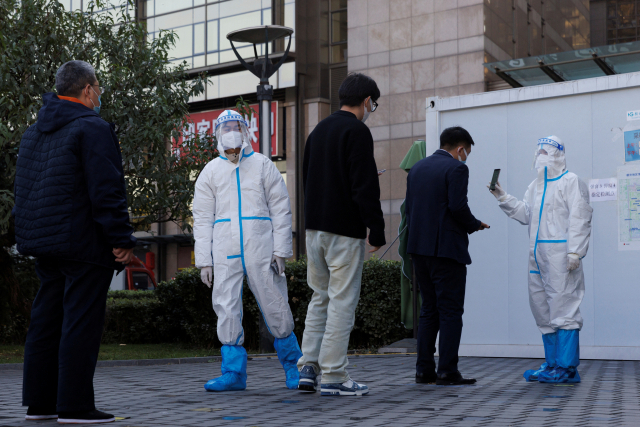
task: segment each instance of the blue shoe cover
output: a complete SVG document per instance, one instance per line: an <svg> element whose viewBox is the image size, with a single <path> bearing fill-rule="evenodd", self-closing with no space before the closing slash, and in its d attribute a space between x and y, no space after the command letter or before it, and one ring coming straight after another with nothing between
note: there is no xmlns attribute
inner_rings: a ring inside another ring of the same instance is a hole
<svg viewBox="0 0 640 427"><path fill-rule="evenodd" d="M298 360L303 356L299 346L297 339L293 331L287 338L275 338L274 342L274 346L277 352L280 361L285 371L286 377L286 385L288 389L297 389L299 381L299 372L297 366Z"/></svg>
<svg viewBox="0 0 640 427"><path fill-rule="evenodd" d="M221 349L222 361L221 370L223 374L219 377L208 381L204 386L207 391L233 391L246 389L246 380L247 354L245 349L241 346L223 345Z"/></svg>
<svg viewBox="0 0 640 427"><path fill-rule="evenodd" d="M550 367L547 363L543 363L538 370L527 370L523 375L523 376L527 382L529 382L538 381L539 375L544 372L550 372L555 368L551 366Z"/></svg>
<svg viewBox="0 0 640 427"><path fill-rule="evenodd" d="M207 382L204 386L205 390L213 392L232 391L246 390L246 379L235 373L229 372L217 378L211 380Z"/></svg>
<svg viewBox="0 0 640 427"><path fill-rule="evenodd" d="M558 330L556 356L557 367L552 371L548 373L541 373L537 380L542 383L579 383L581 380L578 372L576 368L580 365L579 356L579 330L575 329L573 330Z"/></svg>
<svg viewBox="0 0 640 427"><path fill-rule="evenodd" d="M538 380L541 383L578 383L582 381L576 368L573 367L569 368L558 367L550 372L544 372L539 375Z"/></svg>
<svg viewBox="0 0 640 427"><path fill-rule="evenodd" d="M564 368L569 368L571 367L576 368L580 365L579 356L579 329L568 330L564 330L558 330L556 359L557 365Z"/></svg>
<svg viewBox="0 0 640 427"><path fill-rule="evenodd" d="M555 368L556 364L557 340L557 332L547 334L543 334L542 337L545 355L545 363L542 364L538 370L526 370L523 376L527 382L538 381L539 375L543 372L551 372Z"/></svg>
<svg viewBox="0 0 640 427"><path fill-rule="evenodd" d="M554 368L557 364L556 360L557 348L557 342L558 332L547 334L543 334L542 337L545 355L545 360L547 365Z"/></svg>

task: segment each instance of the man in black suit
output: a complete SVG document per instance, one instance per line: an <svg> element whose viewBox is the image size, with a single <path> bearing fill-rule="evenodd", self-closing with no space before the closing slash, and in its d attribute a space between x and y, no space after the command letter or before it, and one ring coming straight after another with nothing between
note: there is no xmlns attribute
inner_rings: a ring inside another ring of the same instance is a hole
<svg viewBox="0 0 640 427"><path fill-rule="evenodd" d="M474 143L469 133L461 127L452 127L444 130L440 137L440 149L414 165L408 175L406 201L406 214L409 228L407 252L412 255L414 269L422 298L418 335L418 356L416 368L416 382L421 383L435 382L439 385L473 384L477 380L463 378L458 370L458 352L462 328L467 267L471 260L468 250L468 235L490 227L473 216L467 203L467 193L469 170L465 164ZM439 350L439 360L437 374L434 357L436 338L440 331Z"/></svg>

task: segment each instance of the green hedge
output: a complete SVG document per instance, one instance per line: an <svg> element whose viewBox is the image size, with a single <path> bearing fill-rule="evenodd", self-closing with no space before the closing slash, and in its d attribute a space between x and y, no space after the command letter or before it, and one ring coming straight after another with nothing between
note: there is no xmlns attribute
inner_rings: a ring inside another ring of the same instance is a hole
<svg viewBox="0 0 640 427"><path fill-rule="evenodd" d="M116 343L186 342L205 347L216 347L220 345L216 332L217 319L211 305L211 290L201 282L199 270L192 268L181 271L173 280L160 283L155 292L128 291L110 292L108 302L103 343ZM350 344L350 348L374 348L407 337L407 332L400 322L400 262L373 259L365 262L364 267L360 302L356 310L356 318ZM287 262L285 273L287 278L289 301L295 321L295 333L301 341L308 306L312 293L306 282L306 258L293 262ZM260 312L257 304L245 281L243 294L245 347L257 350L259 341L258 325Z"/></svg>
<svg viewBox="0 0 640 427"><path fill-rule="evenodd" d="M103 338L103 343L146 343L181 342L206 347L220 347L216 331L217 319L211 304L211 290L201 282L199 269L191 268L179 272L174 279L159 284L156 291L109 291ZM364 263L361 294L350 344L350 348L374 348L407 337L407 332L400 322L400 262L372 259ZM307 309L312 293L307 284L306 275L307 269L306 258L287 263L285 272L287 279L289 302L295 322L295 333L300 341L302 338ZM245 346L250 349L259 349L259 308L245 281L243 294ZM32 258L18 256L14 258L13 268L28 308L39 286L39 281L34 271ZM0 343L24 343L28 322L28 313L16 309L5 317L11 321L0 322Z"/></svg>

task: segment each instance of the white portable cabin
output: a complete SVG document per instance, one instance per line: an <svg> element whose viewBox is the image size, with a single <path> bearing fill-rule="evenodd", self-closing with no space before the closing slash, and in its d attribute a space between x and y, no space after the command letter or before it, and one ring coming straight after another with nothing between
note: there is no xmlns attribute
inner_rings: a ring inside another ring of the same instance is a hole
<svg viewBox="0 0 640 427"><path fill-rule="evenodd" d="M623 131L640 128L640 121L626 119L629 112L640 110L640 73L631 73L447 98L427 98L426 136L427 156L439 148L439 135L444 128L457 125L467 128L476 143L467 163L470 169L469 204L473 214L492 228L470 235L470 251L473 263L468 269L463 332L460 356L515 357L544 357L541 336L530 311L527 285L529 240L527 228L506 216L487 187L495 168L501 168L500 181L504 189L521 200L527 187L537 176L532 166L537 139L556 134L566 145L567 168L588 184L590 179L617 178L618 168L625 164ZM580 335L581 359L640 360L640 251L620 251L618 240L618 206L616 201L593 202L592 234L588 254L584 260L586 294L580 308L585 322Z"/></svg>

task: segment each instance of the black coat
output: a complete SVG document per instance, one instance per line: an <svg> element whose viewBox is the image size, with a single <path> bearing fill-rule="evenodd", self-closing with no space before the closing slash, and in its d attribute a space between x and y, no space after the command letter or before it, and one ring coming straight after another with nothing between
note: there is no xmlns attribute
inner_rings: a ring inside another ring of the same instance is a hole
<svg viewBox="0 0 640 427"><path fill-rule="evenodd" d="M91 263L121 270L123 264L116 263L112 248L133 248L136 242L129 220L121 153L118 141L112 125L103 120L97 113L82 104L60 99L53 92L43 95L44 106L40 109L37 122L28 128L21 141L15 179L15 206L13 210L17 247L22 254L40 257L53 257Z"/></svg>
<svg viewBox="0 0 640 427"><path fill-rule="evenodd" d="M411 169L407 177L406 214L409 229L408 230L407 253L420 255L451 258L462 264L472 264L468 249L468 235L479 230L481 222L473 216L467 203L467 191L469 175L468 167L443 150L438 150L432 155L416 163Z"/></svg>
<svg viewBox="0 0 640 427"><path fill-rule="evenodd" d="M308 137L304 152L303 177L305 196L305 229L324 231L353 238L363 239L367 237L367 227L370 231L368 240L372 246L385 246L385 224L380 202L380 187L374 155L373 139L368 127L349 112L338 110L323 120L317 125Z"/></svg>

